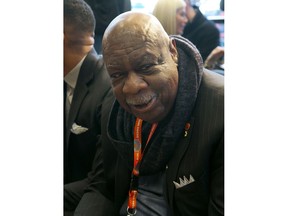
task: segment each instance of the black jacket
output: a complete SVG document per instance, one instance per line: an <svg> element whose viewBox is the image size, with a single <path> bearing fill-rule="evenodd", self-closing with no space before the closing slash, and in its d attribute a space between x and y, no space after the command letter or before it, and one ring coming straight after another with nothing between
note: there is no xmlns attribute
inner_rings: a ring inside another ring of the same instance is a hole
<svg viewBox="0 0 288 216"><path fill-rule="evenodd" d="M82 63L74 92L73 98L69 113L68 122L64 121L64 182L65 184L86 178L89 171L91 170L98 140L101 133L101 114L102 102L111 90L111 83L102 59L102 56L97 55L93 48ZM79 134L72 133L71 130L73 123L89 129L86 132ZM66 94L64 89L64 95Z"/></svg>
<svg viewBox="0 0 288 216"><path fill-rule="evenodd" d="M130 0L85 0L85 2L87 2L91 8L94 14L96 20L96 24L95 35L97 34L102 35L109 24L115 17L124 12L127 11L131 10L131 4Z"/></svg>

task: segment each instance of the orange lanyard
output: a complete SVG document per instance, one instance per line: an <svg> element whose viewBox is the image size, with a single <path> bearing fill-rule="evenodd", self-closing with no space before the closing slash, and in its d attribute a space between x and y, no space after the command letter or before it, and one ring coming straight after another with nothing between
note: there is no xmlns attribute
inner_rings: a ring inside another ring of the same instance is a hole
<svg viewBox="0 0 288 216"><path fill-rule="evenodd" d="M129 197L127 211L128 215L127 216L135 215L137 211L136 210L136 201L138 190L138 186L139 166L142 159L142 136L141 138L142 132L142 124L143 120L138 118L137 118L135 123L134 130L134 161L132 175L129 192ZM158 124L154 123L151 128L145 147L146 147L150 140L156 129Z"/></svg>

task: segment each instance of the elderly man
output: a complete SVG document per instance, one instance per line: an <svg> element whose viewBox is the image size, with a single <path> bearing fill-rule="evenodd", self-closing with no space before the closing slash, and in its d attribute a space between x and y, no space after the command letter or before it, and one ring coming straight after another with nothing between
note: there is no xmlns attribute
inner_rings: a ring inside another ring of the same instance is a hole
<svg viewBox="0 0 288 216"><path fill-rule="evenodd" d="M94 175L87 190L78 207L75 215L104 215L103 211L108 215L166 215L210 215L223 215L224 209L224 89L223 76L204 69L202 59L197 49L192 43L180 36L168 36L159 22L153 15L136 12L126 12L115 18L106 29L103 39L103 54L106 67L112 82L112 86L116 100L112 107L108 123L108 132L103 134L103 150L104 166L107 183L107 189L100 191L97 186L98 176ZM106 207L111 200L111 208ZM104 200L104 196L111 199Z"/></svg>

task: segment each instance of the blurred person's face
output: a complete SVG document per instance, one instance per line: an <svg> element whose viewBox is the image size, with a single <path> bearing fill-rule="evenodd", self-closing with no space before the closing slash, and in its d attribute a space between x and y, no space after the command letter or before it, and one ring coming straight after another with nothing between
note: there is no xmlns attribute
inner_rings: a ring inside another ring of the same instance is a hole
<svg viewBox="0 0 288 216"><path fill-rule="evenodd" d="M165 118L172 108L176 97L178 86L177 52L171 40L168 45L164 46L158 42L165 39L160 35L154 34L142 36L138 33L129 35L113 35L107 40L107 44L103 52L107 70L111 78L114 93L121 106L128 112L150 123L158 122ZM151 34L148 30L147 34Z"/></svg>
<svg viewBox="0 0 288 216"><path fill-rule="evenodd" d="M183 33L184 28L188 20L186 14L186 9L185 7L181 7L176 10L176 34L182 35Z"/></svg>
<svg viewBox="0 0 288 216"><path fill-rule="evenodd" d="M74 68L85 55L90 52L90 51L93 47L94 41L94 32L83 32L79 31L73 26L66 23L65 22L64 29L64 40L63 45L64 59L63 57L64 63L64 76L68 74L72 68Z"/></svg>

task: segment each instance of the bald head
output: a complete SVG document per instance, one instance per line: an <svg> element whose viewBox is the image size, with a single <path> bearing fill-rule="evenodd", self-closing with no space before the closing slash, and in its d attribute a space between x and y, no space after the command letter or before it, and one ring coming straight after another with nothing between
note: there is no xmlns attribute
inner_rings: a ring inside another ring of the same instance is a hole
<svg viewBox="0 0 288 216"><path fill-rule="evenodd" d="M160 23L157 18L150 14L138 12L128 11L130 12L123 13L116 17L110 24L107 28L104 34L103 41L103 53L105 56L105 51L112 48L113 44L120 42L124 46L125 42L129 40L129 46L138 46L142 43L139 41L151 43L154 45L163 46L168 46L169 38L167 34Z"/></svg>

